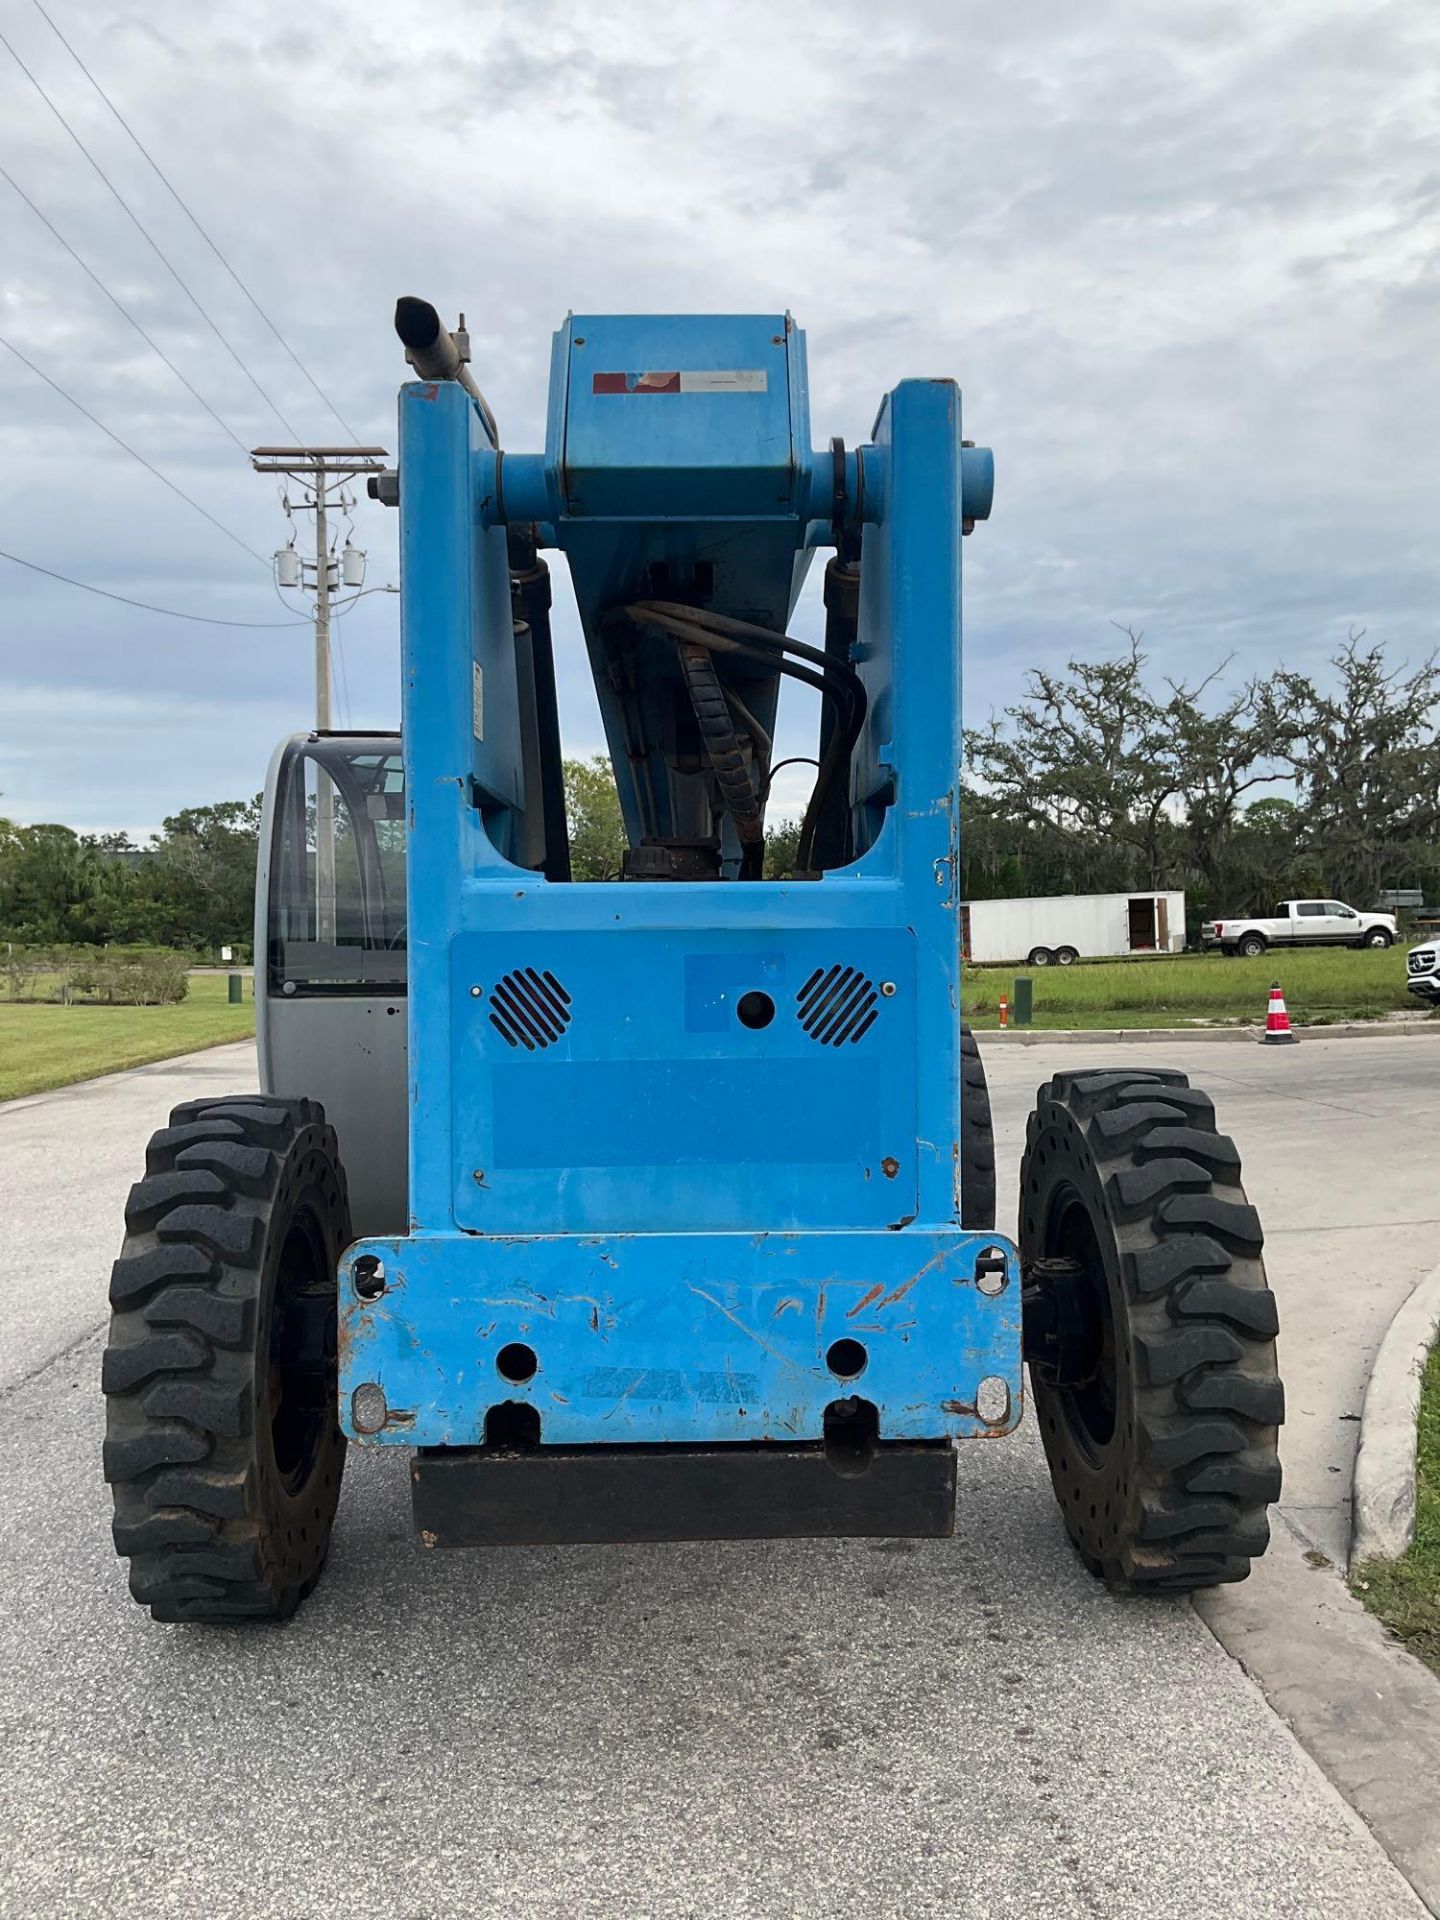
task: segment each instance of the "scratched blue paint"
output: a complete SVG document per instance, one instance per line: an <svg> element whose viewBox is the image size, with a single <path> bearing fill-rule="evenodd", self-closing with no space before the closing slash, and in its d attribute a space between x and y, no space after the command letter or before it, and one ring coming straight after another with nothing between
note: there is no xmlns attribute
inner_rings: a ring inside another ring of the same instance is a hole
<svg viewBox="0 0 1440 1920"><path fill-rule="evenodd" d="M385 1261L389 1290L374 1307L359 1301L343 1276L342 1400L364 1380L382 1384L394 1423L378 1438L425 1446L474 1445L483 1437L485 1411L496 1402L519 1401L538 1409L544 1442L819 1440L826 1405L853 1392L878 1405L883 1437L1002 1434L1021 1416L1020 1291L1013 1262L1004 1292L988 1297L974 1285L975 1256L995 1238L933 1231L888 1234L690 1235L511 1237L483 1243L463 1262L444 1238L365 1243ZM523 1384L501 1378L496 1357L512 1342L531 1347L539 1370ZM825 1363L830 1346L845 1338L866 1348L865 1369L854 1379L836 1377ZM977 1386L986 1375L1006 1381L1007 1413L989 1426L975 1412Z"/></svg>
<svg viewBox="0 0 1440 1920"><path fill-rule="evenodd" d="M407 385L400 400L402 619L409 840L410 1236L356 1247L384 1260L389 1291L371 1306L345 1292L342 1413L358 1383L379 1380L395 1418L378 1438L406 1445L474 1443L497 1400L534 1398L547 1440L567 1443L819 1436L825 1404L851 1390L877 1405L882 1439L996 1431L970 1413L981 1377L1003 1378L1019 1415L1019 1281L991 1300L973 1285L976 1250L1007 1241L960 1232L956 1145L960 1135L958 843L961 521L989 511L990 461L961 444L960 393L950 381L904 381L882 403L871 445L847 451L841 470L850 512L864 495L859 670L871 702L852 787L860 857L815 883L553 884L511 862L528 796L520 761L505 519L540 521L569 563L627 815L634 821L637 780L664 784L661 712L632 752L623 740L602 625L606 609L653 590L654 568L709 568L712 607L780 626L829 527L835 469L829 450L811 450L803 335L785 318L574 318L557 334L545 455L499 455L467 395L452 383ZM851 966L876 988L877 1019L852 1045L822 1046L802 1029L798 998L816 967ZM532 967L568 996L543 1044L514 1044L502 1033L504 982ZM765 373L732 391L597 391L594 374L675 371ZM826 1345L844 1334L864 1340L870 1357L859 1382L838 1384L823 1363ZM493 1354L513 1339L535 1345L542 1367L524 1388L498 1380ZM741 994L770 993L776 1019L752 1030L734 1014ZM777 687L760 670L748 702L766 725Z"/></svg>

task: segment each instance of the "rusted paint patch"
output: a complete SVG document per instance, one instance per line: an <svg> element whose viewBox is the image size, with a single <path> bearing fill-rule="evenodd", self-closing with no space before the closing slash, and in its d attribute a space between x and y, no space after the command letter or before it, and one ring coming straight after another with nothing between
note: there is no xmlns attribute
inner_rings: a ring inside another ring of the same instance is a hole
<svg viewBox="0 0 1440 1920"><path fill-rule="evenodd" d="M882 1171L887 1179L893 1179L899 1174L899 1162L894 1156L886 1156L881 1163Z"/></svg>
<svg viewBox="0 0 1440 1920"><path fill-rule="evenodd" d="M883 1283L877 1283L869 1289L866 1293L852 1308L847 1311L846 1317L853 1318L861 1312L884 1293Z"/></svg>

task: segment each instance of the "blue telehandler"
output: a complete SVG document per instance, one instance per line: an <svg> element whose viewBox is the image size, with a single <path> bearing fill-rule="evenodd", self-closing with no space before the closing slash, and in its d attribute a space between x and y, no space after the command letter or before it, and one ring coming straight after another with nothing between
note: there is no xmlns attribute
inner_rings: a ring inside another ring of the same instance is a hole
<svg viewBox="0 0 1440 1920"><path fill-rule="evenodd" d="M991 508L992 456L965 438L953 381L906 379L882 400L869 441L811 448L804 336L788 316L570 316L554 339L545 452L506 453L457 336L424 301L403 299L395 321L416 377L400 390L398 467L370 484L400 515L404 717L400 734L300 733L278 749L266 788L254 951L261 1092L184 1103L151 1142L112 1276L105 1465L133 1596L161 1621L273 1620L291 1613L323 1569L348 1445L411 1451L415 1524L426 1546L841 1535L942 1536L954 1528L956 1443L1006 1436L1021 1420L1023 1365L1065 1525L1085 1564L1117 1591L1171 1592L1242 1578L1267 1542L1266 1507L1279 1493L1276 1313L1235 1148L1183 1074L1146 1067L1058 1073L1039 1090L1023 1150L1017 1239L996 1232L994 1156L983 1066L960 1015L961 550ZM627 840L622 869L604 881L571 877L545 551L564 554L610 750ZM788 872L764 871L780 689L792 682L815 714L812 787ZM809 563L826 548L822 642L789 631Z"/></svg>

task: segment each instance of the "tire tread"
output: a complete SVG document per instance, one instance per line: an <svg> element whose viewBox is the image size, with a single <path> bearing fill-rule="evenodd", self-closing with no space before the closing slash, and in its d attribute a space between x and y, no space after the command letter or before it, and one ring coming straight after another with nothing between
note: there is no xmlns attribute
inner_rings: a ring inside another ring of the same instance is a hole
<svg viewBox="0 0 1440 1920"><path fill-rule="evenodd" d="M1088 1485L1079 1485L1057 1389L1035 1382L1047 1454L1066 1525L1085 1562L1118 1591L1176 1593L1242 1579L1269 1539L1267 1507L1280 1496L1279 1429L1285 1401L1275 1362L1276 1303L1263 1275L1261 1225L1240 1184L1240 1156L1232 1140L1216 1130L1212 1103L1179 1073L1068 1070L1041 1087L1029 1126L1022 1173L1021 1247L1025 1263L1051 1252L1043 1210L1059 1162L1078 1189L1083 1168L1115 1242L1115 1269L1126 1321L1132 1425L1110 1443L1115 1459L1125 1458L1122 1501L1118 1497L1095 1519L1096 1487L1110 1488L1098 1464Z"/></svg>

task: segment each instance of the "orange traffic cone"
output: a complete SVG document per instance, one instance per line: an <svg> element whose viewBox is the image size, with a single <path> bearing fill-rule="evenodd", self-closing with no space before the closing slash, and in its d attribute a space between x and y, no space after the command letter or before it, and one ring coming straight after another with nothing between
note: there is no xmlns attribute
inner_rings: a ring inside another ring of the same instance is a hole
<svg viewBox="0 0 1440 1920"><path fill-rule="evenodd" d="M1008 1029L1008 1000L1006 995L1002 994L999 998L999 1027L1003 1030Z"/></svg>
<svg viewBox="0 0 1440 1920"><path fill-rule="evenodd" d="M1267 1015L1265 1031L1261 1037L1261 1044L1284 1045L1297 1043L1298 1037L1292 1030L1281 986L1277 982L1272 984Z"/></svg>

